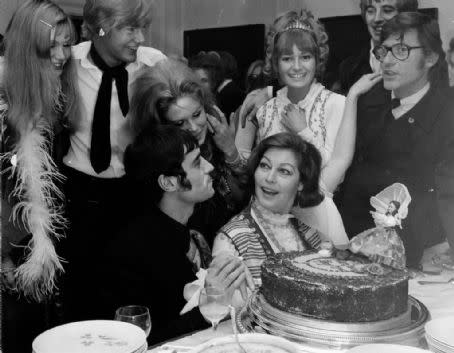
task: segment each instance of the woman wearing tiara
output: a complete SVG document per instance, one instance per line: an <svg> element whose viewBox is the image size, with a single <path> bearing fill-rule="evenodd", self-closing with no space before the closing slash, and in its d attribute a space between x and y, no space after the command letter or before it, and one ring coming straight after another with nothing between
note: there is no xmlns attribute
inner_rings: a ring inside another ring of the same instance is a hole
<svg viewBox="0 0 454 353"><path fill-rule="evenodd" d="M328 57L328 37L321 23L308 11L302 10L301 13L291 12L286 15L287 24L281 26L282 30L276 33L270 45L272 72L285 86L277 92L276 97L271 99L257 111L256 122L248 120L244 128L239 128L236 138L236 144L243 158L247 159L253 146L268 136L285 131L297 133L304 140L315 144L322 157L322 172L320 186L325 195L324 201L318 206L303 209L295 206L293 213L306 224L318 230L323 240L328 240L338 247L347 247L348 241L341 217L332 199L332 194L340 182L351 161L355 137L355 114L349 114L347 119L343 119L343 114L346 103L346 98L325 88L318 80L322 77ZM372 76L360 81L349 93L348 102L355 101L364 85L376 82L377 78ZM349 103L346 111L351 111L352 107Z"/></svg>

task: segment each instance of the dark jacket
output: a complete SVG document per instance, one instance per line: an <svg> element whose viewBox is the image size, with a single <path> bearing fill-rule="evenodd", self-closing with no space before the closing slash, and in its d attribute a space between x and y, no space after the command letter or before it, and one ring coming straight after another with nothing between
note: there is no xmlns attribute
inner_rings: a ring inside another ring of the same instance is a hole
<svg viewBox="0 0 454 353"><path fill-rule="evenodd" d="M231 113L236 111L237 108L242 104L245 97L244 93L233 80L223 87L220 91L216 93L216 100L217 104L220 109L224 114L228 122L229 121Z"/></svg>
<svg viewBox="0 0 454 353"><path fill-rule="evenodd" d="M361 50L357 55L350 56L343 60L339 66L339 72L338 77L339 77L341 93L343 94L347 94L352 85L364 75L368 73L372 73L372 70L370 66L370 41L368 45L364 46Z"/></svg>
<svg viewBox="0 0 454 353"><path fill-rule="evenodd" d="M113 240L100 256L99 265L87 276L86 289L86 298L79 297L79 301L87 304L83 319L113 319L115 311L118 307L126 305L143 305L149 307L152 323L152 327L148 342L152 344L184 334L208 326L197 307L184 315L179 315L180 311L186 303L183 294L184 285L196 279L193 265L188 259L186 255L189 249L190 240L189 229L171 218L162 212L156 207L149 204L134 208L139 211L130 221L126 227L118 230L117 234L113 235Z"/></svg>
<svg viewBox="0 0 454 353"><path fill-rule="evenodd" d="M338 202L339 207L347 232L351 237L366 229L374 226L370 213L371 207L368 199L396 181L407 186L412 198L407 218L402 223L403 229L398 232L403 239L407 255L407 266L417 266L425 248L438 243L447 237L452 247L454 246L454 100L453 91L439 88L433 86L423 98L409 111L397 120L391 114L391 93L383 88L383 83L378 83L373 89L359 99L358 106L358 125L356 151L353 162L347 173Z"/></svg>

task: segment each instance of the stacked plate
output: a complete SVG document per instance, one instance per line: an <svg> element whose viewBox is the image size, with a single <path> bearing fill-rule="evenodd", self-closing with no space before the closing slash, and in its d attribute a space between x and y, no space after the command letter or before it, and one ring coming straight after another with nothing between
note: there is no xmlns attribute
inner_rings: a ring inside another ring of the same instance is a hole
<svg viewBox="0 0 454 353"><path fill-rule="evenodd" d="M347 351L347 353L384 353L382 352L391 353L429 353L426 350L419 348L411 346L402 345L388 344L370 344L366 345L363 345L355 347Z"/></svg>
<svg viewBox="0 0 454 353"><path fill-rule="evenodd" d="M426 337L427 342L430 350L437 353L454 353L454 316L450 316L442 318L436 319L430 321L425 325Z"/></svg>
<svg viewBox="0 0 454 353"><path fill-rule="evenodd" d="M71 323L53 328L44 332L34 339L32 345L33 353L105 353L145 353L147 350L147 345L145 332L139 327L126 322L103 320L95 320L91 321L84 321Z"/></svg>

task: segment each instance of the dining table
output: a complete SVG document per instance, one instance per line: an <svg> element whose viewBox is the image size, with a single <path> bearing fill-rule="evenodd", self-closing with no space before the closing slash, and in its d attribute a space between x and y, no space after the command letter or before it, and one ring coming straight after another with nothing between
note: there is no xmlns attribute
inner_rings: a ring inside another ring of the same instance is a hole
<svg viewBox="0 0 454 353"><path fill-rule="evenodd" d="M431 319L440 318L448 316L452 316L454 321L454 281L450 283L450 279L454 278L454 267L449 255L451 251L447 242L443 242L425 250L421 263L422 267L417 270L410 270L409 291L409 295L415 298L425 305L429 311ZM220 323L215 331L211 328L194 332L183 336L149 348L148 353L183 353L188 352L193 348L212 339L223 337L234 333L232 323L230 319ZM422 281L441 282L439 283L425 283Z"/></svg>

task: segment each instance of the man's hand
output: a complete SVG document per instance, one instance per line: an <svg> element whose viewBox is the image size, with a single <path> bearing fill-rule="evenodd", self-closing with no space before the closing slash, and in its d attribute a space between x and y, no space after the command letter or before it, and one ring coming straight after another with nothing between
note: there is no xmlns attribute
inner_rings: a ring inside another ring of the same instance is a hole
<svg viewBox="0 0 454 353"><path fill-rule="evenodd" d="M266 86L265 88L252 91L246 97L240 110L240 117L241 127L244 128L246 124L246 121L250 121L257 126L256 114L259 108L267 102L271 98L268 93L268 89Z"/></svg>

